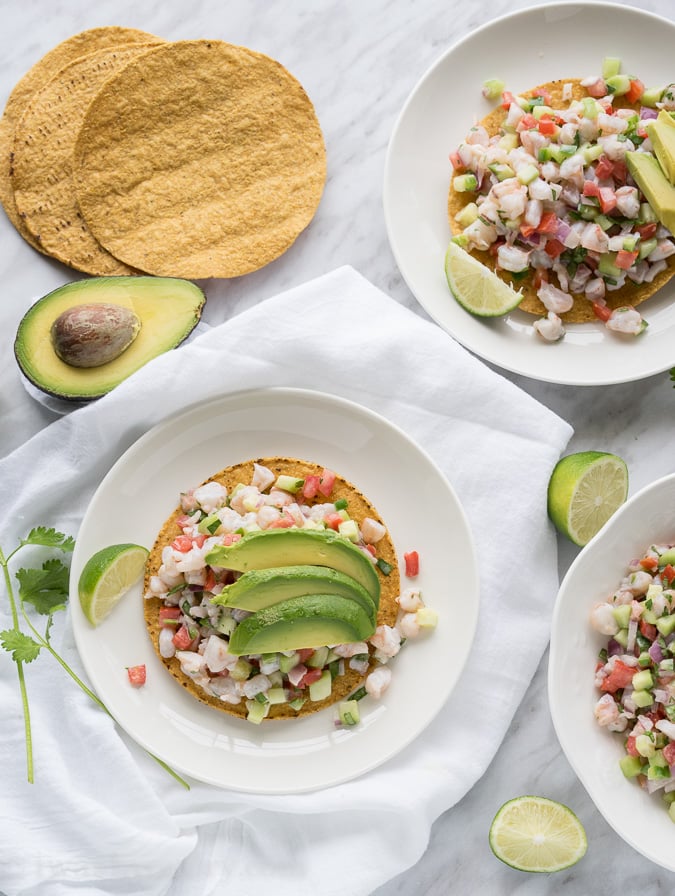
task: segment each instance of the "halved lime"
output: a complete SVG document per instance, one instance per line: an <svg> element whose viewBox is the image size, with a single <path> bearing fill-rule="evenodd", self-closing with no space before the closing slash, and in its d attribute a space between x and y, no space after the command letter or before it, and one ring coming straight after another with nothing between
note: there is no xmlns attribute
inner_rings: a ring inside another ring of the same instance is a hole
<svg viewBox="0 0 675 896"><path fill-rule="evenodd" d="M505 802L496 814L490 827L489 838L490 847L497 858L519 871L550 873L570 867L582 858L587 848L587 840L584 828L575 814L566 806L549 798L534 796L521 796Z"/></svg>
<svg viewBox="0 0 675 896"><path fill-rule="evenodd" d="M582 546L588 543L626 499L628 491L628 472L625 462L617 456L608 452L586 451L571 454L561 459L554 468L548 487L548 513L556 528L576 544Z"/></svg>
<svg viewBox="0 0 675 896"><path fill-rule="evenodd" d="M119 601L140 578L149 552L146 548L135 544L115 544L102 549L94 554L83 567L78 584L78 590L80 601L84 614L91 624L96 626L106 618Z"/></svg>
<svg viewBox="0 0 675 896"><path fill-rule="evenodd" d="M445 272L450 291L459 304L472 314L483 317L494 317L503 315L517 307L523 299L522 291L516 291L491 270L455 243L451 242L445 255Z"/></svg>

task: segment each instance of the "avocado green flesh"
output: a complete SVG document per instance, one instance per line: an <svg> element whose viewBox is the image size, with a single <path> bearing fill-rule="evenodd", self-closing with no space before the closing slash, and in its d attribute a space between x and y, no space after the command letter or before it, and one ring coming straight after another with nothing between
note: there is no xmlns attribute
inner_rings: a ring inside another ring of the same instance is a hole
<svg viewBox="0 0 675 896"><path fill-rule="evenodd" d="M627 152L626 157L628 168L634 180L645 196L658 219L671 233L675 233L675 187L669 182L655 157L647 153Z"/></svg>
<svg viewBox="0 0 675 896"><path fill-rule="evenodd" d="M306 565L328 567L351 577L369 593L377 610L379 606L380 586L378 576L373 564L358 547L332 530L284 529L269 529L246 533L241 539L230 546L217 545L208 552L205 559L208 565L222 567L242 572L273 567Z"/></svg>
<svg viewBox="0 0 675 896"><path fill-rule="evenodd" d="M187 338L199 321L205 300L203 292L192 282L182 279L139 276L121 276L83 279L62 286L37 301L26 313L19 325L14 346L16 360L24 376L43 392L66 400L81 401L101 397L154 357L174 348ZM60 359L54 350L51 339L51 326L58 316L75 306L94 303L109 303L132 309L141 321L140 331L132 343L115 359L98 367L86 368L73 367Z"/></svg>
<svg viewBox="0 0 675 896"><path fill-rule="evenodd" d="M376 618L377 610L369 593L354 579L334 569L309 565L303 565L251 570L244 573L235 583L225 587L222 592L213 599L213 603L255 612L274 605L293 597L311 594L334 594L356 601L374 622Z"/></svg>
<svg viewBox="0 0 675 896"><path fill-rule="evenodd" d="M374 634L375 626L364 610L354 601L334 594L320 595L315 594L294 597L259 611L239 622L230 639L228 650L235 655L257 654L362 641Z"/></svg>
<svg viewBox="0 0 675 896"><path fill-rule="evenodd" d="M675 122L665 110L661 111L656 119L648 122L646 127L657 159L666 177L671 184L675 184Z"/></svg>

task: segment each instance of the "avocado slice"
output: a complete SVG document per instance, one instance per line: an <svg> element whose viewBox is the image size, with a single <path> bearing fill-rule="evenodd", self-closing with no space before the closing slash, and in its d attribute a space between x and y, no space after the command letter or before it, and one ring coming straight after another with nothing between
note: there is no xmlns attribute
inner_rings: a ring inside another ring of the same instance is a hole
<svg viewBox="0 0 675 896"><path fill-rule="evenodd" d="M651 120L646 123L646 129L650 139L657 159L664 173L671 184L675 184L675 122L667 111L661 110L656 119Z"/></svg>
<svg viewBox="0 0 675 896"><path fill-rule="evenodd" d="M671 233L675 233L675 187L669 182L655 157L649 153L626 152L626 160L629 171L635 182L647 199L658 219Z"/></svg>
<svg viewBox="0 0 675 896"><path fill-rule="evenodd" d="M204 293L193 283L186 280L145 276L120 276L83 279L66 284L37 301L27 312L19 324L14 346L16 360L24 376L43 392L66 400L85 401L101 397L154 357L179 345L191 332L200 320L205 298ZM66 363L56 354L51 334L52 325L65 312L77 307L97 304L115 305L132 310L140 321L140 329L131 343L116 358L98 366L82 368Z"/></svg>
<svg viewBox="0 0 675 896"><path fill-rule="evenodd" d="M379 607L380 583L373 563L355 544L333 530L284 528L248 532L230 546L216 545L205 556L206 564L244 572L249 570L283 566L312 565L333 568L356 580L370 595L376 608Z"/></svg>
<svg viewBox="0 0 675 896"><path fill-rule="evenodd" d="M296 565L252 570L245 573L234 583L225 587L212 601L215 604L242 609L255 612L269 607L293 597L310 594L335 594L356 601L365 611L374 624L376 618L377 609L370 594L354 579L335 569L312 565Z"/></svg>
<svg viewBox="0 0 675 896"><path fill-rule="evenodd" d="M314 594L294 597L258 611L240 622L230 638L228 650L235 655L257 654L362 641L374 634L375 626L361 606L353 600L333 594Z"/></svg>

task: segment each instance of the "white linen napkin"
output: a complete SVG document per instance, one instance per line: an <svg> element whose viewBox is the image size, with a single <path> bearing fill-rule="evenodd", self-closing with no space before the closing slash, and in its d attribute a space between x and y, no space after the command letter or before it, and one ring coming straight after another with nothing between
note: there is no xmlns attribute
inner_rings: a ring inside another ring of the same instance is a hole
<svg viewBox="0 0 675 896"><path fill-rule="evenodd" d="M0 463L4 505L0 525L0 544L8 551L33 525L44 524L74 534L97 484L122 452L153 424L200 399L247 387L294 386L335 393L379 412L411 435L449 477L468 515L480 564L481 606L476 642L460 683L435 721L401 754L363 777L326 790L293 796L246 795L194 782L188 793L160 769L44 655L26 669L32 713L37 782L26 784L22 721L15 667L6 653L0 651L0 696L4 720L1 744L0 889L8 896L53 896L133 893L137 896L231 893L247 896L272 886L277 896L314 892L337 896L365 894L417 861L426 847L433 819L458 801L488 768L548 642L550 612L558 585L555 535L546 515L546 483L571 434L570 426L467 352L440 329L391 300L347 266L325 276L269 300L148 364L106 397L53 423ZM75 669L81 671L67 615L55 625L54 642ZM6 599L0 609L2 628L10 624ZM519 659L506 670L502 658L516 651Z"/></svg>

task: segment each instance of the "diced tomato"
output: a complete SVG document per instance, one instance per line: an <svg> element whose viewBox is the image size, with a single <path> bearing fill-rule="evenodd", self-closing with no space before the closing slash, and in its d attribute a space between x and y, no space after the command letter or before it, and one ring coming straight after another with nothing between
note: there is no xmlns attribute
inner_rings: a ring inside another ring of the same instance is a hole
<svg viewBox="0 0 675 896"><path fill-rule="evenodd" d="M533 285L535 290L538 290L543 282L548 282L548 273L545 269L541 268L542 269L536 269L533 279Z"/></svg>
<svg viewBox="0 0 675 896"><path fill-rule="evenodd" d="M184 535L180 535L172 542L171 547L175 550L184 553L189 552L192 548L192 539L188 536Z"/></svg>
<svg viewBox="0 0 675 896"><path fill-rule="evenodd" d="M652 238L655 234L658 226L656 222L652 222L645 224L641 225L636 228L642 239L645 240Z"/></svg>
<svg viewBox="0 0 675 896"><path fill-rule="evenodd" d="M515 103L515 98L513 94L509 91L503 91L502 96L501 104L501 108L507 110L514 101Z"/></svg>
<svg viewBox="0 0 675 896"><path fill-rule="evenodd" d="M628 92L624 96L626 102L631 103L636 103L642 96L645 90L644 83L639 79L635 78L630 80L630 84Z"/></svg>
<svg viewBox="0 0 675 896"><path fill-rule="evenodd" d="M193 537L193 544L199 548L203 547L207 537L206 534L199 533Z"/></svg>
<svg viewBox="0 0 675 896"><path fill-rule="evenodd" d="M204 586L204 590L208 592L212 592L216 584L216 578L215 574L210 567L207 570Z"/></svg>
<svg viewBox="0 0 675 896"><path fill-rule="evenodd" d="M599 190L599 198L601 210L603 214L608 214L616 208L617 202L615 191L609 187L601 187Z"/></svg>
<svg viewBox="0 0 675 896"><path fill-rule="evenodd" d="M374 545L370 544L367 544L363 547L372 555L370 556L376 557L377 555L377 551Z"/></svg>
<svg viewBox="0 0 675 896"><path fill-rule="evenodd" d="M557 130L557 126L553 120L549 118L542 117L539 121L538 125L538 129L541 134L545 136L551 136L555 134Z"/></svg>
<svg viewBox="0 0 675 896"><path fill-rule="evenodd" d="M538 122L536 118L530 113L525 113L520 119L516 127L517 131L536 129L538 126Z"/></svg>
<svg viewBox="0 0 675 896"><path fill-rule="evenodd" d="M544 213L537 228L537 232L543 234L556 234L558 229L559 223L557 216L554 212L549 211Z"/></svg>
<svg viewBox="0 0 675 896"><path fill-rule="evenodd" d="M343 521L343 519L338 512L326 514L324 521L327 527L332 529L338 532L339 526Z"/></svg>
<svg viewBox="0 0 675 896"><path fill-rule="evenodd" d="M636 738L638 736L632 734L628 736L625 746L626 752L631 756L636 757L640 756L635 744Z"/></svg>
<svg viewBox="0 0 675 896"><path fill-rule="evenodd" d="M624 184L626 182L628 173L627 164L623 159L612 162L612 175L615 181L620 184Z"/></svg>
<svg viewBox="0 0 675 896"><path fill-rule="evenodd" d="M612 309L608 306L599 302L593 302L593 310L595 314L598 319L604 322L608 321L612 313Z"/></svg>
<svg viewBox="0 0 675 896"><path fill-rule="evenodd" d="M159 612L159 621L163 625L170 621L176 621L181 617L182 613L179 607L160 607Z"/></svg>
<svg viewBox="0 0 675 896"><path fill-rule="evenodd" d="M640 565L643 570L650 571L655 571L658 567L658 561L656 557L647 556L640 559Z"/></svg>
<svg viewBox="0 0 675 896"><path fill-rule="evenodd" d="M590 97L599 98L597 99L604 97L607 93L607 86L605 80L600 76L596 81L591 84L586 86L586 90Z"/></svg>
<svg viewBox="0 0 675 896"><path fill-rule="evenodd" d="M520 232L523 237L527 239L535 233L537 229L536 227L531 225L521 224L520 228Z"/></svg>
<svg viewBox="0 0 675 896"><path fill-rule="evenodd" d="M193 640L191 636L187 625L184 622L176 632L173 638L173 643L177 650L185 650L189 647Z"/></svg>
<svg viewBox="0 0 675 896"><path fill-rule="evenodd" d="M221 539L221 543L225 546L230 546L241 538L241 535L238 533L225 533Z"/></svg>
<svg viewBox="0 0 675 896"><path fill-rule="evenodd" d="M638 257L638 251L619 250L616 257L615 262L617 267L623 270L627 270L632 267Z"/></svg>
<svg viewBox="0 0 675 896"><path fill-rule="evenodd" d="M294 521L291 517L287 516L281 516L269 524L268 529L285 528L289 528L295 525Z"/></svg>
<svg viewBox="0 0 675 896"><path fill-rule="evenodd" d="M599 196L599 185L595 181L585 180L583 187L583 195L586 196L596 197Z"/></svg>
<svg viewBox="0 0 675 896"><path fill-rule="evenodd" d="M300 688L304 688L317 681L321 678L323 671L321 668L314 668L306 670L307 671L300 680L297 686Z"/></svg>
<svg viewBox="0 0 675 896"><path fill-rule="evenodd" d="M317 494L319 490L320 478L318 475L310 475L305 478L302 489L303 496L307 499L313 499Z"/></svg>
<svg viewBox="0 0 675 896"><path fill-rule="evenodd" d="M455 172L463 171L464 166L459 155L458 151L454 151L449 154L449 159Z"/></svg>
<svg viewBox="0 0 675 896"><path fill-rule="evenodd" d="M669 742L663 749L663 758L667 761L668 765L675 765L675 742Z"/></svg>
<svg viewBox="0 0 675 896"><path fill-rule="evenodd" d="M638 626L640 633L651 641L656 639L658 632L656 626L648 622L641 617L638 622Z"/></svg>
<svg viewBox="0 0 675 896"><path fill-rule="evenodd" d="M418 575L419 571L419 555L417 551L412 551L404 554L405 568L405 575L409 577L414 577Z"/></svg>
<svg viewBox="0 0 675 896"><path fill-rule="evenodd" d="M324 468L321 474L319 488L319 492L326 497L330 496L333 489L336 477L335 472Z"/></svg>
<svg viewBox="0 0 675 896"><path fill-rule="evenodd" d="M177 517L176 522L178 526L182 529L186 526L192 524L193 520L186 513Z"/></svg>
<svg viewBox="0 0 675 896"><path fill-rule="evenodd" d="M544 248L549 257L553 258L557 258L565 251L565 247L563 243L556 239L551 239L551 238L546 241Z"/></svg>
<svg viewBox="0 0 675 896"><path fill-rule="evenodd" d="M614 163L608 156L603 154L597 161L595 169L595 173L598 179L607 179L613 175Z"/></svg>
<svg viewBox="0 0 675 896"><path fill-rule="evenodd" d="M675 568L671 564L667 564L662 571L661 576L664 584L669 585L675 578Z"/></svg>
<svg viewBox="0 0 675 896"><path fill-rule="evenodd" d="M141 664L132 667L128 667L127 671L130 684L134 687L142 687L146 682L146 668L145 664Z"/></svg>
<svg viewBox="0 0 675 896"><path fill-rule="evenodd" d="M601 690L612 693L631 684L633 676L636 672L635 668L624 663L620 660L616 659L612 670L606 678L601 682Z"/></svg>
<svg viewBox="0 0 675 896"><path fill-rule="evenodd" d="M299 656L299 662L304 663L312 656L314 652L314 648L300 648L296 651Z"/></svg>

